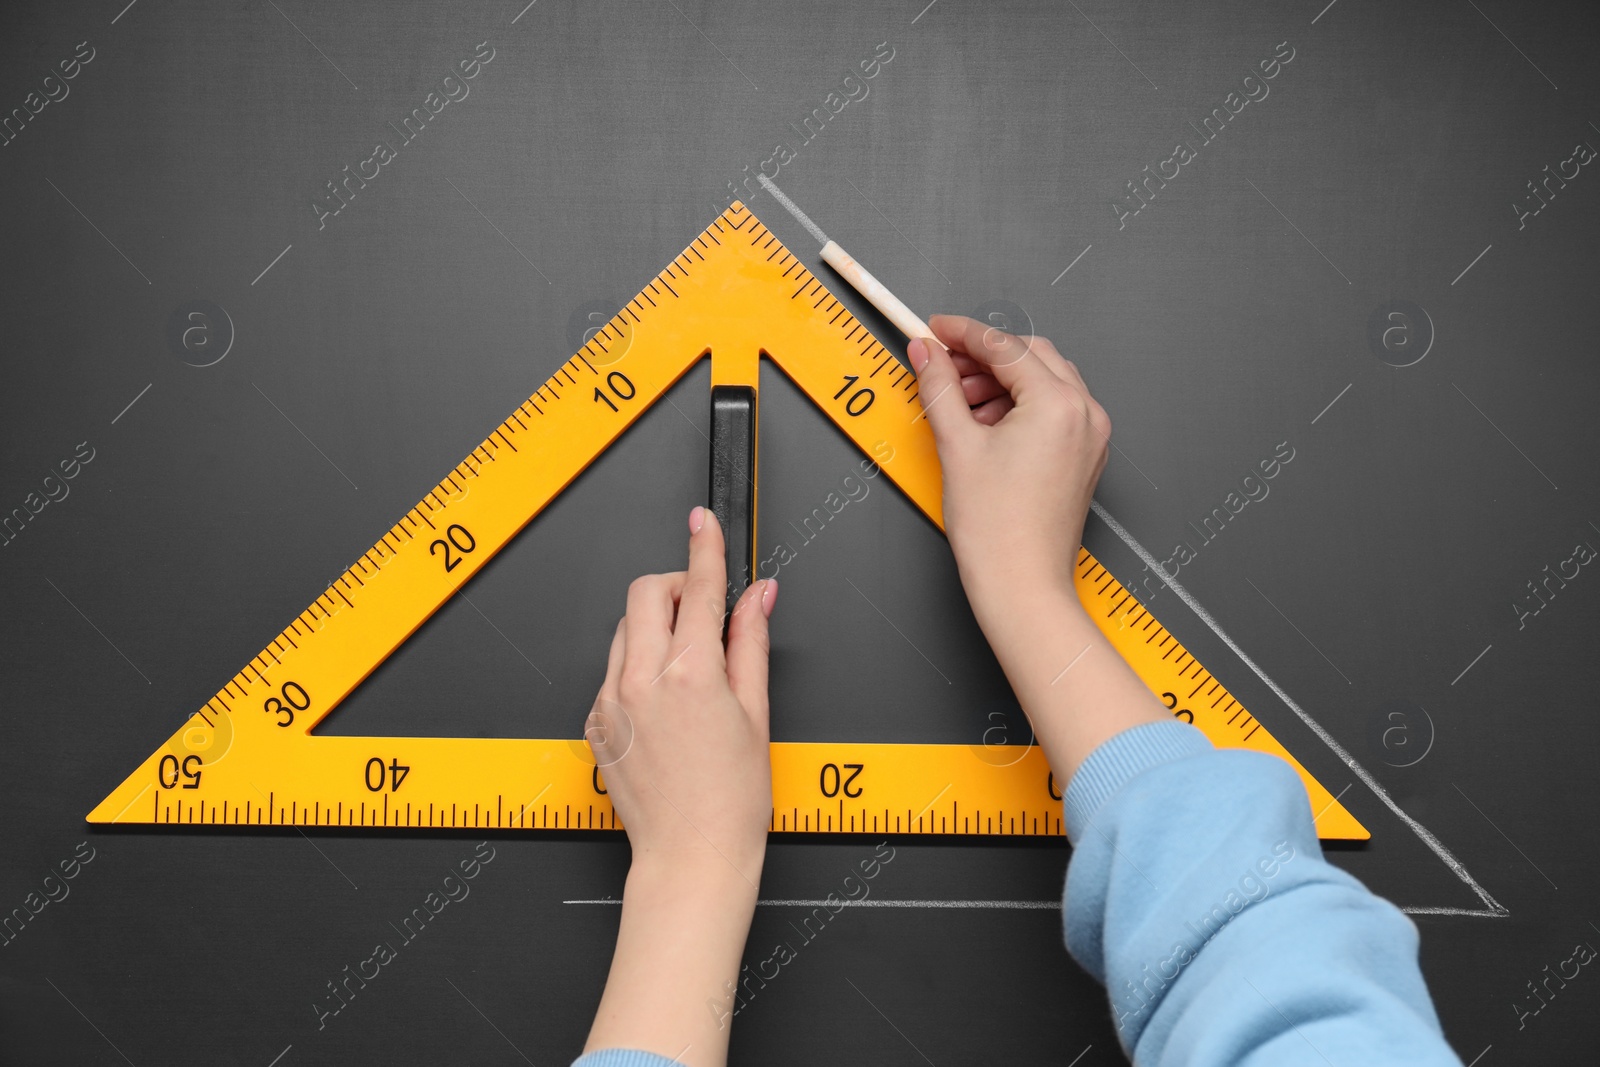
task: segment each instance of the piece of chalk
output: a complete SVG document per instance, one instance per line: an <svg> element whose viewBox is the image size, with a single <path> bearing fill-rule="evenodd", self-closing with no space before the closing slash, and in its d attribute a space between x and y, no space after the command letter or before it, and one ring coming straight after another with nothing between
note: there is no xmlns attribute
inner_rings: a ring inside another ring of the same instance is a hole
<svg viewBox="0 0 1600 1067"><path fill-rule="evenodd" d="M928 325L824 232L764 173L758 176L759 183L822 245L822 258L831 265L860 293L909 338L933 339L934 335Z"/></svg>
<svg viewBox="0 0 1600 1067"><path fill-rule="evenodd" d="M926 323L834 241L829 240L822 248L821 256L864 297L909 338L934 338L934 334Z"/></svg>

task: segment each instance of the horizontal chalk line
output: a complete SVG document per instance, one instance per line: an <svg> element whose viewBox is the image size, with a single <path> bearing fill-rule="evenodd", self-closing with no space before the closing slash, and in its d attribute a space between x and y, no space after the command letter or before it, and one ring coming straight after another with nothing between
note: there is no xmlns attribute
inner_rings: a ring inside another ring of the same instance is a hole
<svg viewBox="0 0 1600 1067"><path fill-rule="evenodd" d="M758 906L789 907L831 907L925 909L985 910L1058 910L1062 902L1054 900L898 900L870 899L860 901L813 899L774 899L757 901ZM1414 915L1440 915L1491 918L1505 918L1509 912L1484 909L1421 906L1399 908L1404 913ZM621 905L620 898L564 900L565 905Z"/></svg>
<svg viewBox="0 0 1600 1067"><path fill-rule="evenodd" d="M851 900L843 899L764 899L756 901L758 906L793 907L813 907L900 908L990 910L1056 910L1062 906L1059 900L902 900L876 899ZM592 905L621 905L621 899L564 900L563 904Z"/></svg>

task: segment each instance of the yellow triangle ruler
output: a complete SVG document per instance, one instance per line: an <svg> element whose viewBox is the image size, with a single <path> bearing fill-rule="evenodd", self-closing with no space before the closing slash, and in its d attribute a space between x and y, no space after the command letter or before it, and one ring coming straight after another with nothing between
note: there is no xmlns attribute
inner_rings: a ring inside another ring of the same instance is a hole
<svg viewBox="0 0 1600 1067"><path fill-rule="evenodd" d="M758 387L758 359L768 357L941 529L941 471L914 377L741 203L735 202L593 338L88 815L91 823L606 829L620 826L583 740L322 736L311 730L702 357L712 357L712 385ZM773 743L774 831L1058 835L1063 832L1060 792L1038 747L969 745ZM1302 775L1321 837L1363 839L1371 835L1086 551L1080 551L1077 587L1081 600L1149 687L1220 746L1249 748L1281 757Z"/></svg>

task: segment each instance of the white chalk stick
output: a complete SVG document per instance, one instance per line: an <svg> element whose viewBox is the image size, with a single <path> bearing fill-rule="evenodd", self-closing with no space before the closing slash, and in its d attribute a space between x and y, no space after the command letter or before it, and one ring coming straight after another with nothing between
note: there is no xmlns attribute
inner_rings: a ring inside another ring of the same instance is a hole
<svg viewBox="0 0 1600 1067"><path fill-rule="evenodd" d="M934 339L934 334L926 323L834 241L830 240L823 246L821 253L823 260L831 265L864 297L909 338Z"/></svg>

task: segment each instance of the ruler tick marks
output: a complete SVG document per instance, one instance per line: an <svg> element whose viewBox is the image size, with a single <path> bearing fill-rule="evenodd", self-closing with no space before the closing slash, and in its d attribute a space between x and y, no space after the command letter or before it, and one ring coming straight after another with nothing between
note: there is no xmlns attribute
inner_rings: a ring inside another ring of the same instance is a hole
<svg viewBox="0 0 1600 1067"><path fill-rule="evenodd" d="M155 752L89 818L221 822L257 811L256 824L466 827L465 801L474 801L472 826L594 830L620 826L589 765L571 758L567 740L414 738L390 742L412 766L403 819L385 791L368 819L362 769L385 740L313 734L310 729L467 581L694 364L712 351L772 361L831 418L840 374L867 376L878 390L898 389L908 406L921 400L915 376L754 216L738 204L721 215L502 422L213 698L200 713L216 727L226 714L236 730L228 760L206 765L206 796L199 809L153 788L170 745ZM805 745L773 744L775 800L768 825L796 832L888 832L891 812L897 832L1061 834L1059 806L1037 816L1028 808L1047 769L1036 751L1009 768L984 767L965 745ZM1155 693L1179 689L1174 674L1211 687L1211 706L1194 708L1195 723L1220 744L1236 744L1262 729L1087 550L1075 555L1078 593L1111 640ZM937 525L942 525L939 470L929 428L889 404L837 425L865 454L876 455L878 441L894 446L890 479ZM841 798L825 813L816 805L817 767L869 764L881 816ZM448 511L447 525L469 531L478 552L446 578L437 558L416 565L443 527L430 517ZM595 379L622 371L637 390L638 403L624 416L586 403L584 373ZM259 772L261 784L285 785L290 767L301 786L285 786L289 807L254 809L248 787L237 792L240 771ZM230 700L252 708L264 693L290 698L300 715L293 730L277 730L277 715L231 714ZM1330 808L1316 823L1329 836L1367 836L1344 808ZM551 802L508 812L503 799L537 792ZM948 802L915 810L938 785L952 790ZM1315 806L1330 799L1299 765ZM1268 732L1255 748L1282 753ZM154 790L151 810L132 803ZM735 231L748 235L745 243L720 239ZM301 709L290 682L310 697ZM483 800L498 797L492 820ZM812 809L802 817L796 802L803 797ZM961 797L980 811L960 813Z"/></svg>

